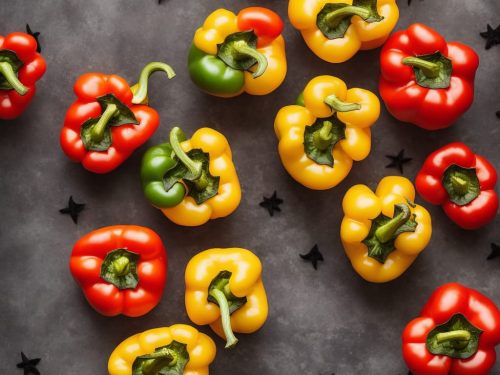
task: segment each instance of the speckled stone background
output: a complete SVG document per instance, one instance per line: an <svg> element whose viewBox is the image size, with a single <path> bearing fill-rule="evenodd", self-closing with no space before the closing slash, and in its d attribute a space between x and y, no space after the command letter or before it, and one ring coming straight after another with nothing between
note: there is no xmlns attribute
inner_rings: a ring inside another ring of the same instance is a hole
<svg viewBox="0 0 500 375"><path fill-rule="evenodd" d="M374 188L381 177L400 172L384 168L388 161L384 154L396 154L402 147L413 160L403 173L412 180L427 154L446 143L461 139L500 168L500 121L494 115L500 108L500 45L486 52L479 32L500 23L500 2L496 0L414 0L410 7L405 0L399 2L401 17L396 29L403 29L416 20L428 24L451 40L459 40L474 47L482 59L476 79L476 99L471 109L450 129L431 133L395 120L384 109L373 131L373 149L367 160L355 164L346 181L330 191L309 191L290 178L280 163L272 122L279 108L292 102L306 83L315 75L330 74L343 78L350 87L357 86L377 91L379 50L360 53L347 63L332 66L312 54L287 19L287 0L264 0L259 2L277 11L286 21L285 33L289 72L283 85L271 95L224 100L201 93L189 80L185 62L194 31L209 13L219 7L238 9L258 3L254 1L164 0L160 6L156 0L0 0L0 34L23 30L26 23L42 33L41 42L49 70L37 86L37 96L20 120L0 123L0 269L1 291L0 316L0 374L22 373L15 368L21 349L29 356L43 358L38 368L43 375L73 374L90 375L106 373L108 357L114 347L131 334L156 327L189 322L184 306L184 269L191 256L207 248L237 246L251 249L262 259L270 309L269 320L258 333L239 336L240 344L232 351L223 351L223 343L204 326L200 329L216 339L218 353L210 372L216 374L262 375L267 374L350 374L402 375L408 372L400 353L400 335L406 323L415 317L433 290L445 282L458 281L487 294L500 305L500 259L486 261L491 242L500 242L498 215L493 224L474 232L463 232L446 217L440 208L424 204L432 214L434 231L431 243L409 270L395 282L379 285L364 282L353 270L339 242L342 196L351 185L361 182ZM96 175L69 161L60 149L58 136L67 108L74 99L72 88L75 78L86 71L116 72L133 83L144 64L155 59L171 63L178 75L171 82L158 75L151 86L151 104L161 114L161 126L154 136L117 170L107 175ZM243 199L237 211L228 218L216 220L197 228L185 228L174 225L143 199L139 177L140 159L147 147L165 140L172 124L181 124L188 134L206 124L224 133L230 141L243 190ZM162 301L151 313L141 318L103 317L90 308L68 270L68 258L77 238L96 228L119 223L144 225L158 231L169 252L169 278ZM57 211L66 205L70 195L87 205L77 225ZM282 212L272 217L258 205L264 195L270 195L276 189L283 200ZM317 243L325 258L316 271L298 255L307 251ZM492 372L500 375L500 364Z"/></svg>

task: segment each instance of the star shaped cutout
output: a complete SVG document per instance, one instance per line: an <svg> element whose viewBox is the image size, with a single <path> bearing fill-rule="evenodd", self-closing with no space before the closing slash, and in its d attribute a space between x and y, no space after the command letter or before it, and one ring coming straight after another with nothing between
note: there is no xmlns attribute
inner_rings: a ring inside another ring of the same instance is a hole
<svg viewBox="0 0 500 375"><path fill-rule="evenodd" d="M18 369L19 368L24 370L24 375L34 374L35 375L40 375L39 371L36 367L41 360L40 358L30 359L22 352L21 351L22 362L21 362L16 365Z"/></svg>
<svg viewBox="0 0 500 375"><path fill-rule="evenodd" d="M68 207L59 210L60 213L65 214L69 214L71 217L74 223L77 224L78 218L79 213L85 208L85 204L81 204L74 202L74 201L71 195L68 202Z"/></svg>
<svg viewBox="0 0 500 375"><path fill-rule="evenodd" d="M500 119L500 110L496 112L496 117Z"/></svg>
<svg viewBox="0 0 500 375"><path fill-rule="evenodd" d="M486 51L495 45L500 44L500 25L498 26L494 29L489 25L491 24L487 24L487 30L486 32L482 32L481 31L480 36L486 39L486 43L485 47Z"/></svg>
<svg viewBox="0 0 500 375"><path fill-rule="evenodd" d="M36 41L37 45L37 48L36 50L39 54L41 51L41 46L39 40L40 32L33 32L30 27L29 24L26 24L26 29L27 33L33 37Z"/></svg>
<svg viewBox="0 0 500 375"><path fill-rule="evenodd" d="M490 254L487 258L487 260L490 260L495 258L500 257L500 245L494 244L496 243L491 243L491 250L492 250Z"/></svg>
<svg viewBox="0 0 500 375"><path fill-rule="evenodd" d="M265 197L264 195L263 200L263 201L259 203L260 206L266 208L271 216L273 216L275 211L280 212L281 212L281 208L279 207L283 202L283 200L277 197L277 193L275 190L273 194L270 198Z"/></svg>
<svg viewBox="0 0 500 375"><path fill-rule="evenodd" d="M299 254L302 259L311 262L315 270L317 270L318 261L324 261L324 260L323 256L319 250L317 243L307 254Z"/></svg>
<svg viewBox="0 0 500 375"><path fill-rule="evenodd" d="M387 165L384 167L388 168L392 168L399 169L400 173L403 174L403 168L404 164L408 163L413 159L411 158L405 157L404 154L405 150L403 149L396 155L386 155L387 158L391 159L391 162Z"/></svg>

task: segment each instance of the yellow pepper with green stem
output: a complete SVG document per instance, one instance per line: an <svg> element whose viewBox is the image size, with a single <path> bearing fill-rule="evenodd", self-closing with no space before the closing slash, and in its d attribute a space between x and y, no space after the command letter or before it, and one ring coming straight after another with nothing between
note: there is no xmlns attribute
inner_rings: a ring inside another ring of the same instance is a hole
<svg viewBox="0 0 500 375"><path fill-rule="evenodd" d="M348 60L360 50L374 49L382 45L386 40L398 21L399 15L399 10L395 0L290 0L288 10L289 17L293 26L300 31L308 47L320 58L332 63L340 63Z"/></svg>
<svg viewBox="0 0 500 375"><path fill-rule="evenodd" d="M185 274L186 289L185 300L186 309L189 317L193 322L199 325L209 325L219 336L226 339L226 348L232 348L238 341L233 332L248 333L254 332L261 328L267 319L268 313L267 297L261 277L262 266L258 257L250 251L242 248L230 248L224 249L217 248L204 251L193 257L188 263Z"/></svg>
<svg viewBox="0 0 500 375"><path fill-rule="evenodd" d="M374 194L366 185L355 185L348 190L344 197L342 205L345 216L342 220L340 234L343 246L348 257L357 273L367 281L378 283L386 282L397 278L409 267L428 244L431 238L432 231L431 218L429 213L424 207L414 204L415 194L415 189L410 180L395 175L382 178Z"/></svg>
<svg viewBox="0 0 500 375"><path fill-rule="evenodd" d="M312 79L306 86L296 105L292 105L281 108L276 117L274 127L279 143L278 148L282 163L287 171L296 181L309 188L319 190L329 189L337 185L347 176L351 169L353 160L360 161L367 157L371 148L371 127L378 119L380 112L380 103L376 95L367 90L356 88L347 89L346 84L338 78L331 76L319 76Z"/></svg>
<svg viewBox="0 0 500 375"><path fill-rule="evenodd" d="M172 326L153 329L131 336L118 345L112 353L108 362L108 371L110 375L149 375L163 373L174 375L209 375L209 366L215 358L216 348L211 338L188 325L177 324Z"/></svg>

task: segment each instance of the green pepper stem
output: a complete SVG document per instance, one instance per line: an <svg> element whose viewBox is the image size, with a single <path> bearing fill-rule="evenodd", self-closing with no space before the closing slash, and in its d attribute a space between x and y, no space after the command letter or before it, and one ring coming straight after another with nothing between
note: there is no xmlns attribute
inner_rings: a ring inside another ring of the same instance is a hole
<svg viewBox="0 0 500 375"><path fill-rule="evenodd" d="M148 360L144 362L141 367L142 373L144 375L157 375L164 367L168 366L172 366L176 364L177 360L176 356L173 354L172 350L165 348L157 352L152 353L148 355Z"/></svg>
<svg viewBox="0 0 500 375"><path fill-rule="evenodd" d="M438 64L416 57L409 56L402 59L403 64L421 69L425 76L429 78L434 78L438 76L440 71L440 67Z"/></svg>
<svg viewBox="0 0 500 375"><path fill-rule="evenodd" d="M179 127L175 127L170 131L169 141L175 154L180 161L186 166L195 179L201 178L202 172L202 165L200 162L196 162L189 158L182 148L180 142L185 139L183 131Z"/></svg>
<svg viewBox="0 0 500 375"><path fill-rule="evenodd" d="M356 15L360 17L365 20L371 15L370 10L362 7L352 6L346 6L333 11L325 16L325 20L330 26L334 26L338 25L341 20L347 17L351 16Z"/></svg>
<svg viewBox="0 0 500 375"><path fill-rule="evenodd" d="M128 257L124 256L121 257L113 261L113 267L115 271L118 276L123 276L129 273L130 269L130 261Z"/></svg>
<svg viewBox="0 0 500 375"><path fill-rule="evenodd" d="M443 343L441 342L451 341L452 345L456 348L465 348L468 344L472 336L470 332L466 330L455 330L453 331L437 333L436 338L437 343Z"/></svg>
<svg viewBox="0 0 500 375"><path fill-rule="evenodd" d="M411 211L407 205L401 205L402 210L403 211L383 225L376 229L375 234L376 238L382 243L385 243L389 241L393 238L395 232L410 219L411 215Z"/></svg>
<svg viewBox="0 0 500 375"><path fill-rule="evenodd" d="M313 136L313 140L314 146L318 149L322 151L327 149L331 144L333 138L333 134L331 131L334 124L330 121L324 121L322 127L314 132Z"/></svg>
<svg viewBox="0 0 500 375"><path fill-rule="evenodd" d="M149 78L154 72L161 71L166 72L168 79L172 79L176 75L172 67L167 64L160 62L150 62L141 71L137 85L137 90L132 100L132 103L137 104L143 103L147 99L148 86L148 82Z"/></svg>
<svg viewBox="0 0 500 375"><path fill-rule="evenodd" d="M326 104L331 107L334 111L339 112L348 112L357 110L361 109L361 105L358 103L351 103L342 101L335 95L334 94L327 96L324 100L325 104Z"/></svg>
<svg viewBox="0 0 500 375"><path fill-rule="evenodd" d="M19 95L24 96L28 92L28 88L19 80L10 63L4 61L0 63L0 73L4 76L7 81L12 87Z"/></svg>
<svg viewBox="0 0 500 375"><path fill-rule="evenodd" d="M210 291L210 296L214 298L217 302L219 306L222 324L223 330L226 337L226 343L225 348L233 348L237 344L238 340L233 333L231 325L229 307L227 299L225 295L221 290L215 288Z"/></svg>
<svg viewBox="0 0 500 375"><path fill-rule="evenodd" d="M257 70L252 73L253 78L257 78L262 75L266 71L268 64L267 58L263 54L259 52L255 49L249 46L246 42L242 41L238 41L233 44L235 50L240 54L249 56L257 60Z"/></svg>
<svg viewBox="0 0 500 375"><path fill-rule="evenodd" d="M117 112L117 106L114 104L108 104L105 110L102 114L98 121L92 128L90 133L91 137L94 142L98 142L103 139L105 130L107 125L111 119Z"/></svg>
<svg viewBox="0 0 500 375"><path fill-rule="evenodd" d="M462 196L466 194L468 190L468 181L460 176L454 175L451 177L451 181L453 188L453 189L457 194Z"/></svg>

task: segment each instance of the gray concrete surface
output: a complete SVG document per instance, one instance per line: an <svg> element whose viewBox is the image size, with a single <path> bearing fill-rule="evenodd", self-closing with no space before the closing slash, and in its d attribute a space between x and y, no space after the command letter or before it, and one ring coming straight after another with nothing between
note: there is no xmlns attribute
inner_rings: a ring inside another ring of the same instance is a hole
<svg viewBox="0 0 500 375"><path fill-rule="evenodd" d="M418 20L438 29L446 38L471 44L481 56L475 103L453 128L433 133L396 121L384 110L373 131L373 150L366 160L356 164L347 179L337 188L322 192L309 191L292 180L283 169L278 156L272 121L279 108L292 102L309 79L320 74L338 75L350 85L377 91L379 50L361 53L347 63L332 65L322 61L310 52L287 20L285 32L289 69L285 83L274 93L266 97L242 96L226 101L203 94L189 81L185 61L194 31L211 11L219 7L240 8L258 3L253 1L164 0L160 6L156 0L0 0L1 35L24 28L26 23L40 33L48 70L27 113L17 120L0 124L0 270L1 290L0 317L0 374L21 374L15 367L21 352L43 358L38 368L43 375L71 374L88 375L106 374L108 356L117 344L130 335L154 327L189 321L184 308L184 268L191 256L207 248L237 246L251 249L262 258L270 308L269 319L264 328L254 335L239 335L241 342L234 351L224 351L222 341L216 338L218 353L210 373L250 375L278 374L395 375L408 373L401 355L400 335L406 323L416 315L433 290L444 282L457 281L480 290L500 304L500 259L487 262L491 242L500 242L498 215L493 224L474 232L464 232L448 220L440 208L424 204L433 215L434 233L430 245L403 277L386 285L367 284L354 272L343 251L339 238L342 196L351 185L362 182L374 188L381 177L400 172L383 167L389 162L384 155L397 153L402 147L413 160L403 173L412 180L429 152L451 141L462 140L500 167L499 137L500 121L494 114L500 107L500 45L486 52L479 32L500 23L500 3L496 0L414 0L409 8L406 0L399 2L401 16L397 30ZM177 77L169 82L159 76L152 84L151 103L161 114L161 126L152 139L115 172L102 176L88 173L80 165L71 163L60 150L58 137L66 109L75 98L71 88L77 76L88 71L114 72L134 82L142 65L153 60L165 60L176 69ZM243 189L242 204L232 216L197 228L185 228L174 225L144 200L138 175L141 157L147 147L165 140L172 124L181 124L188 134L202 126L210 126L223 132L230 141ZM93 229L118 223L143 225L158 231L168 248L169 276L163 299L157 308L143 318L104 318L90 308L68 271L68 258L75 240ZM76 226L69 217L58 213L70 196L88 205ZM283 200L282 212L272 218L257 204L276 189ZM298 255L308 251L316 242L326 259L316 271ZM274 9L287 18L287 0L268 0L259 2ZM500 364L492 372L500 374Z"/></svg>

